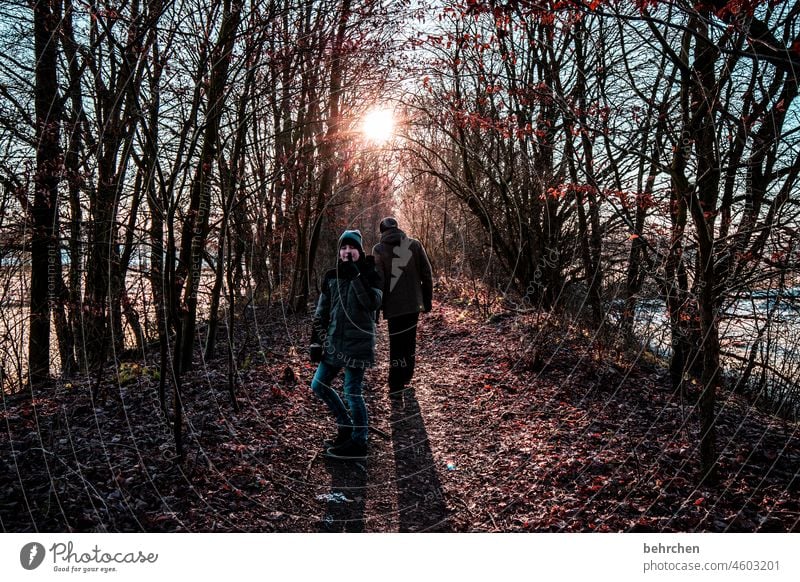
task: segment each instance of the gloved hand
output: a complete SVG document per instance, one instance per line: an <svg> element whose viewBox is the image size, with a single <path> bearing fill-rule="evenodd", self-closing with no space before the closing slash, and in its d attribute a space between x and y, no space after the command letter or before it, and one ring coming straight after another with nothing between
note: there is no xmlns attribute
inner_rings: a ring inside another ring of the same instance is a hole
<svg viewBox="0 0 800 582"><path fill-rule="evenodd" d="M309 348L309 354L311 363L318 363L322 361L323 351L323 346L319 344L312 344Z"/></svg>
<svg viewBox="0 0 800 582"><path fill-rule="evenodd" d="M339 278L346 279L352 279L356 277L360 274L360 270L358 264L352 261L340 261L337 267L337 271Z"/></svg>
<svg viewBox="0 0 800 582"><path fill-rule="evenodd" d="M376 268L374 256L368 254L365 258L364 265L360 266L362 276L369 284L372 287L381 289L382 285L381 277Z"/></svg>

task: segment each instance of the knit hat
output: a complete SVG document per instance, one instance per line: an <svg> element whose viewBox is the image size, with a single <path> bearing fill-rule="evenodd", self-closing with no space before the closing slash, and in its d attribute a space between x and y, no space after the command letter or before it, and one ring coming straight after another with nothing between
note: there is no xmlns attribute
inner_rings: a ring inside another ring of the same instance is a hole
<svg viewBox="0 0 800 582"><path fill-rule="evenodd" d="M382 233L389 229L398 228L398 222L396 218L390 216L383 219L380 224L379 227L380 232Z"/></svg>
<svg viewBox="0 0 800 582"><path fill-rule="evenodd" d="M339 239L338 244L339 249L346 243L348 243L357 248L360 254L363 255L364 253L362 242L362 236L360 231L356 229L357 230L345 230Z"/></svg>

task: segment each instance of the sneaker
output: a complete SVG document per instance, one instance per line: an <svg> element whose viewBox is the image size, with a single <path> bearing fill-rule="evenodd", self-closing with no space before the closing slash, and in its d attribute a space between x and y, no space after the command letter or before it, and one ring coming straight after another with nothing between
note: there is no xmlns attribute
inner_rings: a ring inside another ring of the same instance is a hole
<svg viewBox="0 0 800 582"><path fill-rule="evenodd" d="M334 438L329 438L324 440L323 442L325 449L336 446L340 446L350 439L352 434L352 427L346 427L342 426L338 428L337 436Z"/></svg>
<svg viewBox="0 0 800 582"><path fill-rule="evenodd" d="M346 460L359 460L367 458L367 444L364 442L356 442L351 439L347 439L343 444L331 447L327 450L327 456L332 458Z"/></svg>

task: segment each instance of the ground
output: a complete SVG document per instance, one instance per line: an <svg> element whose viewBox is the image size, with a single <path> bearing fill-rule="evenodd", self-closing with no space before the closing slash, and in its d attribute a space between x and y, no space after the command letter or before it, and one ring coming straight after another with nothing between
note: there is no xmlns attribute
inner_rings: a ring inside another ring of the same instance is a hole
<svg viewBox="0 0 800 582"><path fill-rule="evenodd" d="M246 337L238 343L237 412L230 402L224 345L217 360L200 362L184 377L185 460L177 462L171 424L159 408L155 360L122 364L92 399L89 380L56 383L36 394L5 396L0 414L0 527L5 531L178 531L315 532L319 531L582 532L800 531L799 426L762 414L743 398L723 392L720 396L718 429L719 485L699 485L698 426L691 392L685 401L672 392L662 364L644 351L617 349L607 335L591 335L566 316L502 314L486 319L467 302L451 297L435 303L433 312L422 317L419 332L419 361L412 388L399 399L388 397L385 323L378 338L380 364L366 375L367 404L372 425L369 459L362 463L331 461L322 456L322 439L335 433L332 419L308 388L314 369L305 354L309 317L271 310L249 310L241 325Z"/></svg>

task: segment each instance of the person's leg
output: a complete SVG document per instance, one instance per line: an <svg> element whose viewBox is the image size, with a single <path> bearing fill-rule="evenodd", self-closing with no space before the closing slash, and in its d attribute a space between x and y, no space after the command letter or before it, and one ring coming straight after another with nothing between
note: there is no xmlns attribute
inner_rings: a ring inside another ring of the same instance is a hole
<svg viewBox="0 0 800 582"><path fill-rule="evenodd" d="M400 367L402 354L401 343L402 339L398 330L402 329L399 322L399 318L395 317L387 320L388 324L389 340L389 352L390 364L388 378L388 382L390 391L401 390L403 386Z"/></svg>
<svg viewBox="0 0 800 582"><path fill-rule="evenodd" d="M328 364L323 361L319 365L311 383L311 389L329 408L333 414L339 427L342 428L352 427L352 422L348 414L342 401L338 395L331 387L331 383L341 369Z"/></svg>
<svg viewBox="0 0 800 582"><path fill-rule="evenodd" d="M416 345L417 328L419 315L418 313L414 313L407 316L405 324L406 328L404 333L405 335L403 344L406 350L405 357L407 365L403 370L403 382L405 386L411 382L415 369Z"/></svg>
<svg viewBox="0 0 800 582"><path fill-rule="evenodd" d="M390 391L398 391L403 389L410 381L413 376L415 364L416 336L416 331L419 314L415 313L388 319L390 350L390 359L389 382Z"/></svg>
<svg viewBox="0 0 800 582"><path fill-rule="evenodd" d="M351 439L355 442L361 444L366 444L368 433L368 415L364 397L363 396L363 381L365 369L361 368L352 368L346 367L344 375L344 393L348 403L352 417L353 427Z"/></svg>
<svg viewBox="0 0 800 582"><path fill-rule="evenodd" d="M344 385L345 396L348 401L353 418L353 428L351 437L341 444L329 448L326 453L327 457L344 460L361 460L367 458L367 444L368 424L367 411L363 396L363 383L364 369L346 367Z"/></svg>

